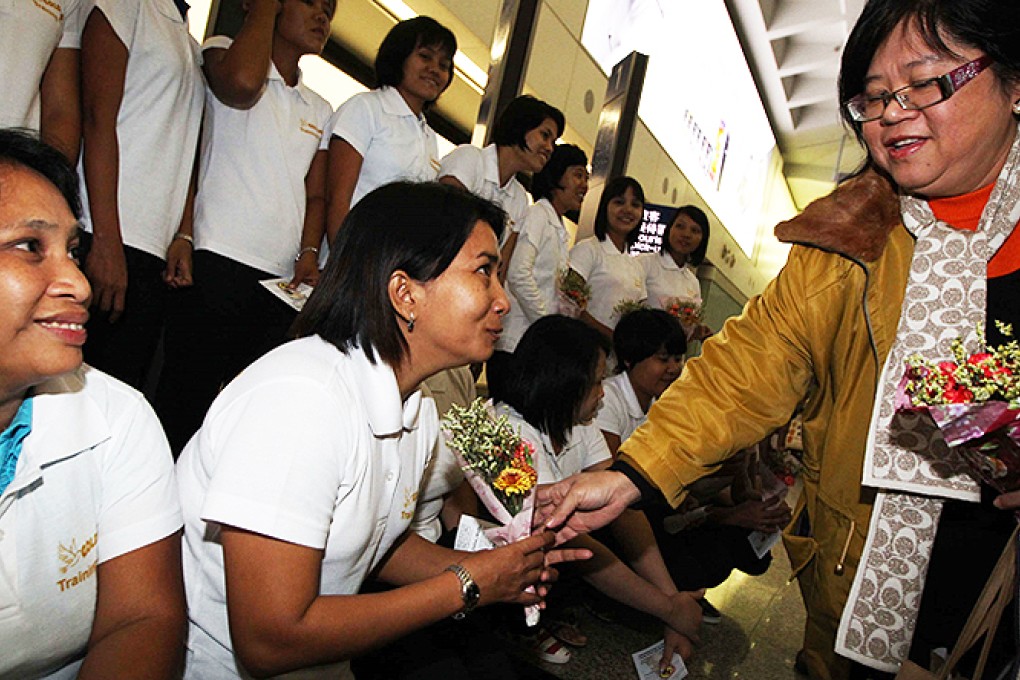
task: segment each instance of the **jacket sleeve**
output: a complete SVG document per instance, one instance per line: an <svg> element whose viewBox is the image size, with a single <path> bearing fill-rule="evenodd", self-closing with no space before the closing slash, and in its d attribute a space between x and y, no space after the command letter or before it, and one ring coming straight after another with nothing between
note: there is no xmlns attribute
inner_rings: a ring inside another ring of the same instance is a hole
<svg viewBox="0 0 1020 680"><path fill-rule="evenodd" d="M539 239L534 238L540 233L533 221L543 219L541 213L533 207L526 213L525 222L508 268L507 280L511 291L529 323L535 322L539 318L553 312L548 308L535 277L536 260L539 253Z"/></svg>
<svg viewBox="0 0 1020 680"><path fill-rule="evenodd" d="M704 344L702 356L689 361L681 377L654 404L645 423L622 445L622 459L662 492L667 501L676 507L685 497L685 487L713 471L732 454L759 441L787 421L811 383L813 372L811 345L831 333L833 305L843 304L847 289L845 283L850 265L838 256L808 248L794 246L787 265L761 295L751 299L740 316L728 321L719 334Z"/></svg>

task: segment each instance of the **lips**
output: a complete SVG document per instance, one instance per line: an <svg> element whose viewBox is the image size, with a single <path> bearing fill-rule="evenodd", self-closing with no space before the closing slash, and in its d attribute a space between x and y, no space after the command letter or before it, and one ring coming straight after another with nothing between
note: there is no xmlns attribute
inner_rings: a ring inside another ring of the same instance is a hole
<svg viewBox="0 0 1020 680"><path fill-rule="evenodd" d="M889 156L894 159L901 159L911 155L921 149L928 139L918 136L909 136L901 135L896 137L885 140L883 143Z"/></svg>
<svg viewBox="0 0 1020 680"><path fill-rule="evenodd" d="M39 320L35 322L50 334L71 345L78 346L83 345L87 337L85 325L89 315L85 312L71 314L71 313Z"/></svg>

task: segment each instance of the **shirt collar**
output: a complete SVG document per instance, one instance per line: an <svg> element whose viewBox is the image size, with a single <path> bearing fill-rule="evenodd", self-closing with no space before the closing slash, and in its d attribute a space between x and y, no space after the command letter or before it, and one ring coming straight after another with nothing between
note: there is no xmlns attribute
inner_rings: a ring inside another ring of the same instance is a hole
<svg viewBox="0 0 1020 680"><path fill-rule="evenodd" d="M271 81L273 80L278 81L283 87L294 90L302 99L307 104L311 103L311 99L308 88L303 82L303 74L299 67L297 73L298 77L297 82L293 88L290 88L272 60L270 60L269 70L267 78Z"/></svg>
<svg viewBox="0 0 1020 680"><path fill-rule="evenodd" d="M420 115L414 113L396 88L385 85L379 88L381 107L386 114L399 117L406 116L413 117L421 124L425 124L426 120L424 114Z"/></svg>
<svg viewBox="0 0 1020 680"><path fill-rule="evenodd" d="M601 247L606 254L615 255L617 256L624 255L630 256L626 253L621 253L617 248L610 238L607 235L604 240L598 241Z"/></svg>
<svg viewBox="0 0 1020 680"><path fill-rule="evenodd" d="M498 151L495 144L490 144L482 149L482 156L484 164L484 176L486 180L497 186L499 190L505 194L509 194L510 190L515 179L512 175L505 185L500 185L499 178Z"/></svg>
<svg viewBox="0 0 1020 680"><path fill-rule="evenodd" d="M349 353L352 363L352 369L355 379L355 388L359 394L369 420L369 425L375 437L385 437L399 434L405 430L417 429L422 399L422 394L420 389L411 394L405 402L401 401L395 373L376 353L375 364L370 362L366 353L360 348L353 348Z"/></svg>
<svg viewBox="0 0 1020 680"><path fill-rule="evenodd" d="M682 269L676 262L670 254L660 254L656 255L660 261L660 265L663 269L679 271Z"/></svg>
<svg viewBox="0 0 1020 680"><path fill-rule="evenodd" d="M34 399L33 428L25 442L25 464L41 468L48 464L67 458L96 446L111 437L107 414L100 409L97 403L85 394L85 379L89 372L96 370L83 365L77 371L45 382L36 388Z"/></svg>
<svg viewBox="0 0 1020 680"><path fill-rule="evenodd" d="M619 378L619 385L622 390L624 399L624 404L628 414L632 419L641 420L645 418L646 414L641 408L637 395L629 378L625 372L617 375L615 379Z"/></svg>

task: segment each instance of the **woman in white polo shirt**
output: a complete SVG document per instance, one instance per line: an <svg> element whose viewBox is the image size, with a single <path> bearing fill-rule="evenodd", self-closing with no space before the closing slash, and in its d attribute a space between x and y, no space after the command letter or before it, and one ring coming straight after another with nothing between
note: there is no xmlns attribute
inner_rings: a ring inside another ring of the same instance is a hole
<svg viewBox="0 0 1020 680"><path fill-rule="evenodd" d="M341 105L331 119L321 147L329 150L327 185L327 232L331 242L350 209L366 194L377 187L396 180L427 181L435 179L439 163L437 137L423 114L448 87L453 77L453 58L457 50L456 38L452 32L430 17L419 16L398 23L389 32L379 47L375 62L377 89L355 95Z"/></svg>
<svg viewBox="0 0 1020 680"><path fill-rule="evenodd" d="M593 227L594 235L577 243L570 251L570 264L590 285L592 294L586 311L582 312L581 317L611 341L612 331L620 317L620 308L622 304L643 302L647 296L644 271L637 259L629 254L629 248L636 240L643 217L644 193L640 184L632 177L620 176L607 182L601 196Z"/></svg>
<svg viewBox="0 0 1020 680"><path fill-rule="evenodd" d="M529 205L526 191L516 178L517 173L533 174L542 170L552 154L555 142L563 133L565 126L564 116L558 109L530 95L523 95L510 102L498 117L492 132L491 143L482 149L468 144L460 145L443 158L438 174L439 181L466 189L498 204L506 211L509 217L508 229L501 242L501 255L504 268L509 263Z"/></svg>
<svg viewBox="0 0 1020 680"><path fill-rule="evenodd" d="M85 244L84 269L93 288L92 313L89 325L90 340L85 350L88 363L140 389L144 386L162 332L167 302L167 288L163 278L167 250L183 219L201 123L204 93L198 46L189 33L185 19L173 0L126 2L118 0L82 0L89 10L82 38L83 147L80 168L83 183Z"/></svg>
<svg viewBox="0 0 1020 680"><path fill-rule="evenodd" d="M512 352L526 328L540 317L558 312L557 282L560 273L567 268L570 236L563 222L563 215L579 211L588 187L587 155L578 147L570 144L558 144L545 167L533 177L532 195L538 200L528 209L507 273L507 286L517 304L513 305L505 321L505 330L496 346L499 351Z"/></svg>
<svg viewBox="0 0 1020 680"><path fill-rule="evenodd" d="M702 304L701 288L695 270L704 261L710 237L710 224L707 216L698 206L686 205L679 208L662 237L662 246L659 253L647 253L637 256L647 276L645 280L649 305L661 309L667 309L670 298L679 298L694 301L698 306ZM713 331L703 323L684 328L689 339L700 341L710 336Z"/></svg>
<svg viewBox="0 0 1020 680"><path fill-rule="evenodd" d="M437 442L438 421L433 400L423 399L418 384L437 371L488 357L498 336L508 303L496 276L498 236L506 216L489 202L435 183L394 183L370 192L348 215L320 281L295 325L297 339L258 359L222 392L177 464L185 522L185 568L191 623L186 677L206 679L274 675L305 669L301 677L349 678L348 658L449 616L495 601L538 602L523 590L541 578L546 541L541 535L489 552L468 555L437 546L409 531L424 470ZM384 593L357 595L369 574L398 587Z"/></svg>
<svg viewBox="0 0 1020 680"><path fill-rule="evenodd" d="M0 462L0 678L178 678L183 657L185 610L180 562L181 517L170 454L156 418L140 393L81 362L90 286L76 263L80 208L77 176L58 151L21 132L0 129L0 300Z"/></svg>

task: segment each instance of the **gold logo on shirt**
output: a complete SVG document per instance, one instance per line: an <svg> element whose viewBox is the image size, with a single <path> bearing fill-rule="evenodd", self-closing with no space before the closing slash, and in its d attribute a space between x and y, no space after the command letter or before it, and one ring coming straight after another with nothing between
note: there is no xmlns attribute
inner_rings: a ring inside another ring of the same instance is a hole
<svg viewBox="0 0 1020 680"><path fill-rule="evenodd" d="M318 139L322 138L323 131L322 129L306 119L302 118L300 122L300 128L301 132L308 134Z"/></svg>
<svg viewBox="0 0 1020 680"><path fill-rule="evenodd" d="M404 505L401 514L401 519L409 520L413 518L417 504L417 500L419 495L418 491L412 491L409 489L405 488L404 493Z"/></svg>
<svg viewBox="0 0 1020 680"><path fill-rule="evenodd" d="M62 592L79 584L93 576L96 570L98 560L94 559L85 568L80 568L94 550L98 539L97 533L93 533L79 547L76 539L72 538L69 545L59 542L57 548L58 558L62 565L58 568L61 574L72 574L66 578L59 578L56 582Z"/></svg>
<svg viewBox="0 0 1020 680"><path fill-rule="evenodd" d="M45 12L58 22L63 22L65 17L62 8L61 4L52 0L32 0L35 6Z"/></svg>

